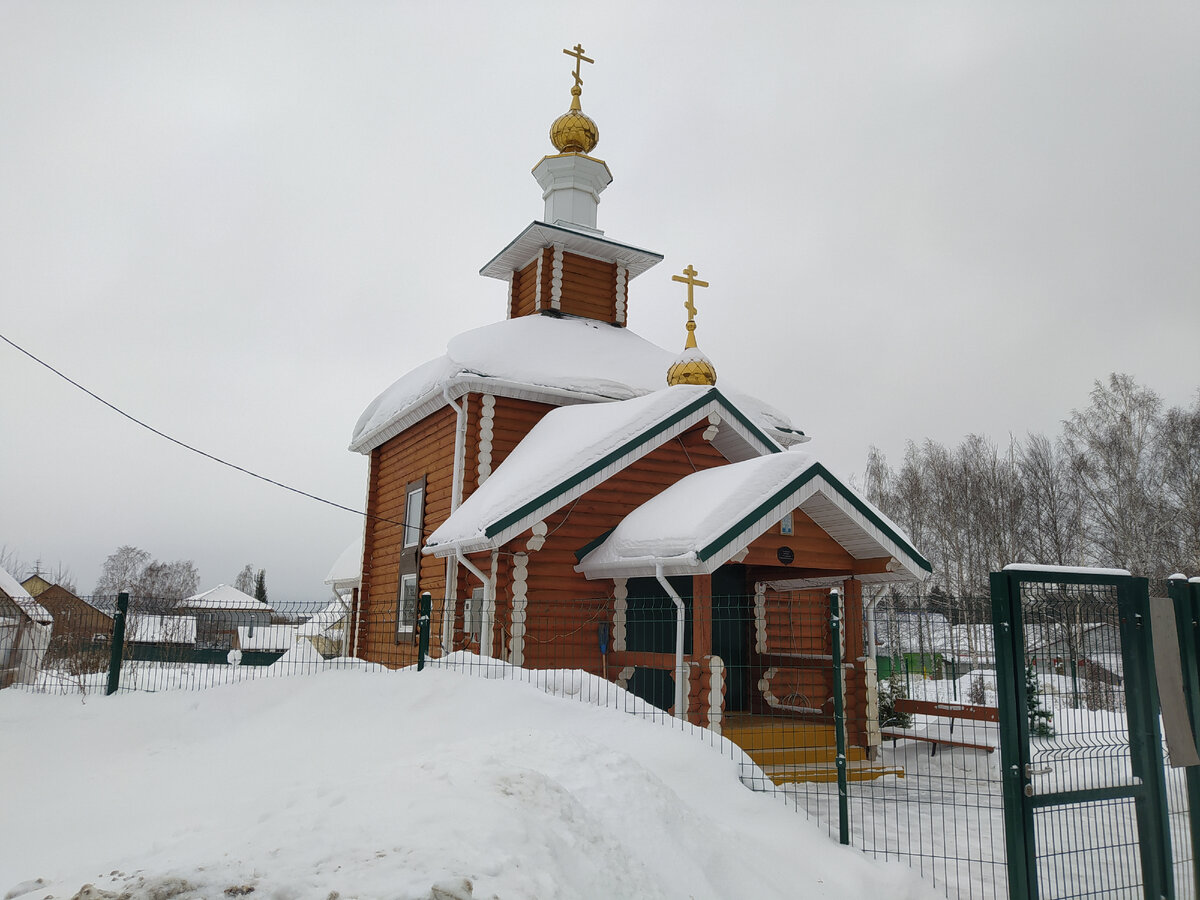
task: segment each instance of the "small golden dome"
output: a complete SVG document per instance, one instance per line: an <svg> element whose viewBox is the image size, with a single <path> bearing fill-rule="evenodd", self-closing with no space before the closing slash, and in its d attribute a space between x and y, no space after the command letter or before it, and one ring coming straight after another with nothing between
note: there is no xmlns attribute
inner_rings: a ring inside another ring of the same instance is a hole
<svg viewBox="0 0 1200 900"><path fill-rule="evenodd" d="M695 322L688 321L688 338L685 348L668 370L667 377L668 387L682 384L691 385L712 386L716 384L717 376L715 368L703 353L699 350L694 338Z"/></svg>
<svg viewBox="0 0 1200 900"><path fill-rule="evenodd" d="M581 111L580 100L581 88L577 85L570 90L573 96L570 110L556 119L552 125L549 132L552 143L560 153L578 152L586 154L591 152L598 143L599 133L597 124Z"/></svg>

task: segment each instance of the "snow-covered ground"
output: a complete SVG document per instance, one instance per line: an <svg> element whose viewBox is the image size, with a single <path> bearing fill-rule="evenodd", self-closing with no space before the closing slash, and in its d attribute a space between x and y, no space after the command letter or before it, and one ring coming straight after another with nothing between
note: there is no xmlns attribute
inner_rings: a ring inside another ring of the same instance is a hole
<svg viewBox="0 0 1200 900"><path fill-rule="evenodd" d="M383 672L362 667L288 677L260 678L200 691L73 695L5 691L0 697L0 897L154 900L248 896L285 900L371 898L758 898L887 896L890 900L939 896L904 865L877 863L857 850L839 847L779 796L749 791L740 781L747 767L726 742L640 716L629 695L574 673L551 673L538 686L513 678L479 678L444 668Z"/></svg>

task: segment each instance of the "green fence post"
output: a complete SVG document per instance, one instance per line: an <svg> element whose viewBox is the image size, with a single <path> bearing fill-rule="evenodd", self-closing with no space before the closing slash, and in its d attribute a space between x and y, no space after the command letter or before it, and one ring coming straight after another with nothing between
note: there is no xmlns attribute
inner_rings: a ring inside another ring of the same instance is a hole
<svg viewBox="0 0 1200 900"><path fill-rule="evenodd" d="M1189 584L1186 578L1181 576L1168 581L1168 594L1174 606L1183 680L1183 687L1192 729L1193 739L1200 749L1200 658L1197 651L1197 642L1200 638L1200 584ZM1200 767L1188 767L1185 776L1188 799L1194 884L1200 887Z"/></svg>
<svg viewBox="0 0 1200 900"><path fill-rule="evenodd" d="M122 662L124 637L125 633L129 596L127 592L122 592L118 594L117 611L114 617L106 695L112 695L119 689L120 673Z"/></svg>
<svg viewBox="0 0 1200 900"><path fill-rule="evenodd" d="M417 667L418 671L423 670L429 646L429 635L432 599L430 592L422 592L419 598L418 613L418 660Z"/></svg>
<svg viewBox="0 0 1200 900"><path fill-rule="evenodd" d="M836 762L839 803L839 839L841 844L849 844L848 797L846 743L843 689L844 679L841 643L841 614L840 593L836 589L830 591L830 621L832 646L834 714L836 750Z"/></svg>
<svg viewBox="0 0 1200 900"><path fill-rule="evenodd" d="M1130 771L1143 785L1143 795L1135 800L1135 816L1138 824L1139 846L1146 897L1174 898L1169 825L1159 717L1159 704L1150 628L1149 580L1141 577L1124 577L1118 587L1118 602L1122 612L1122 641L1126 696L1140 699L1135 705L1127 703L1130 740Z"/></svg>
<svg viewBox="0 0 1200 900"><path fill-rule="evenodd" d="M1005 572L991 572L990 583L998 695L1005 843L1010 900L1036 900L1038 892L1034 860L1032 811L1024 804L1023 749L1028 747L1028 716L1025 708L1024 671L1023 634L1021 619L1019 583L1015 584Z"/></svg>

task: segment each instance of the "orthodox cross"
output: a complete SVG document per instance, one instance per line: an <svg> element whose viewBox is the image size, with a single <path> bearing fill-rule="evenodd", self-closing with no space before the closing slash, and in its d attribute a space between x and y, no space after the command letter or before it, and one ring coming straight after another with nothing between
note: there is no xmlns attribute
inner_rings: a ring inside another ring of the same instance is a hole
<svg viewBox="0 0 1200 900"><path fill-rule="evenodd" d="M580 73L581 62L594 63L593 59L589 58L584 55L585 51L580 44L576 44L573 50L563 49L562 53L576 58L574 76L576 87L581 86L583 82Z"/></svg>
<svg viewBox="0 0 1200 900"><path fill-rule="evenodd" d="M685 305L689 315L689 330L694 330L694 318L696 314L696 309L694 303L693 291L694 287L709 287L708 282L696 279L697 272L690 263L683 271L683 276L677 275L672 276L673 281L688 284L688 296Z"/></svg>

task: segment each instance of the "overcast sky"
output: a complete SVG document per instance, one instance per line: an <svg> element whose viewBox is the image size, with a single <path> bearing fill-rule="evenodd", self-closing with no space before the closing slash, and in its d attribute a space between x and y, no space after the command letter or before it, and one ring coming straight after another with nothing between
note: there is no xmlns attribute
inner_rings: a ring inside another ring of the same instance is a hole
<svg viewBox="0 0 1200 900"><path fill-rule="evenodd" d="M153 426L238 464L354 508L364 503L366 460L346 449L359 412L399 375L441 352L454 333L504 318L505 286L476 272L543 209L530 169L550 149L547 127L568 106L571 62L560 50L580 42L597 64L585 67L583 109L596 120L614 181L601 200L599 224L611 238L664 253L666 260L630 285L630 327L667 348L683 346L683 295L669 277L691 263L712 286L698 294L698 340L723 379L775 405L814 438L808 448L843 477L860 472L872 442L899 463L906 440L1058 433L1059 424L1111 370L1129 372L1173 405L1189 403L1200 385L1200 17L1193 3L956 3L649 3L103 3L5 0L0 6L0 332ZM0 343L0 546L72 568L81 591L91 592L104 557L122 543L198 563L203 589L233 580L246 562L266 569L272 601L324 599L323 577L362 521L215 465L141 430Z"/></svg>

